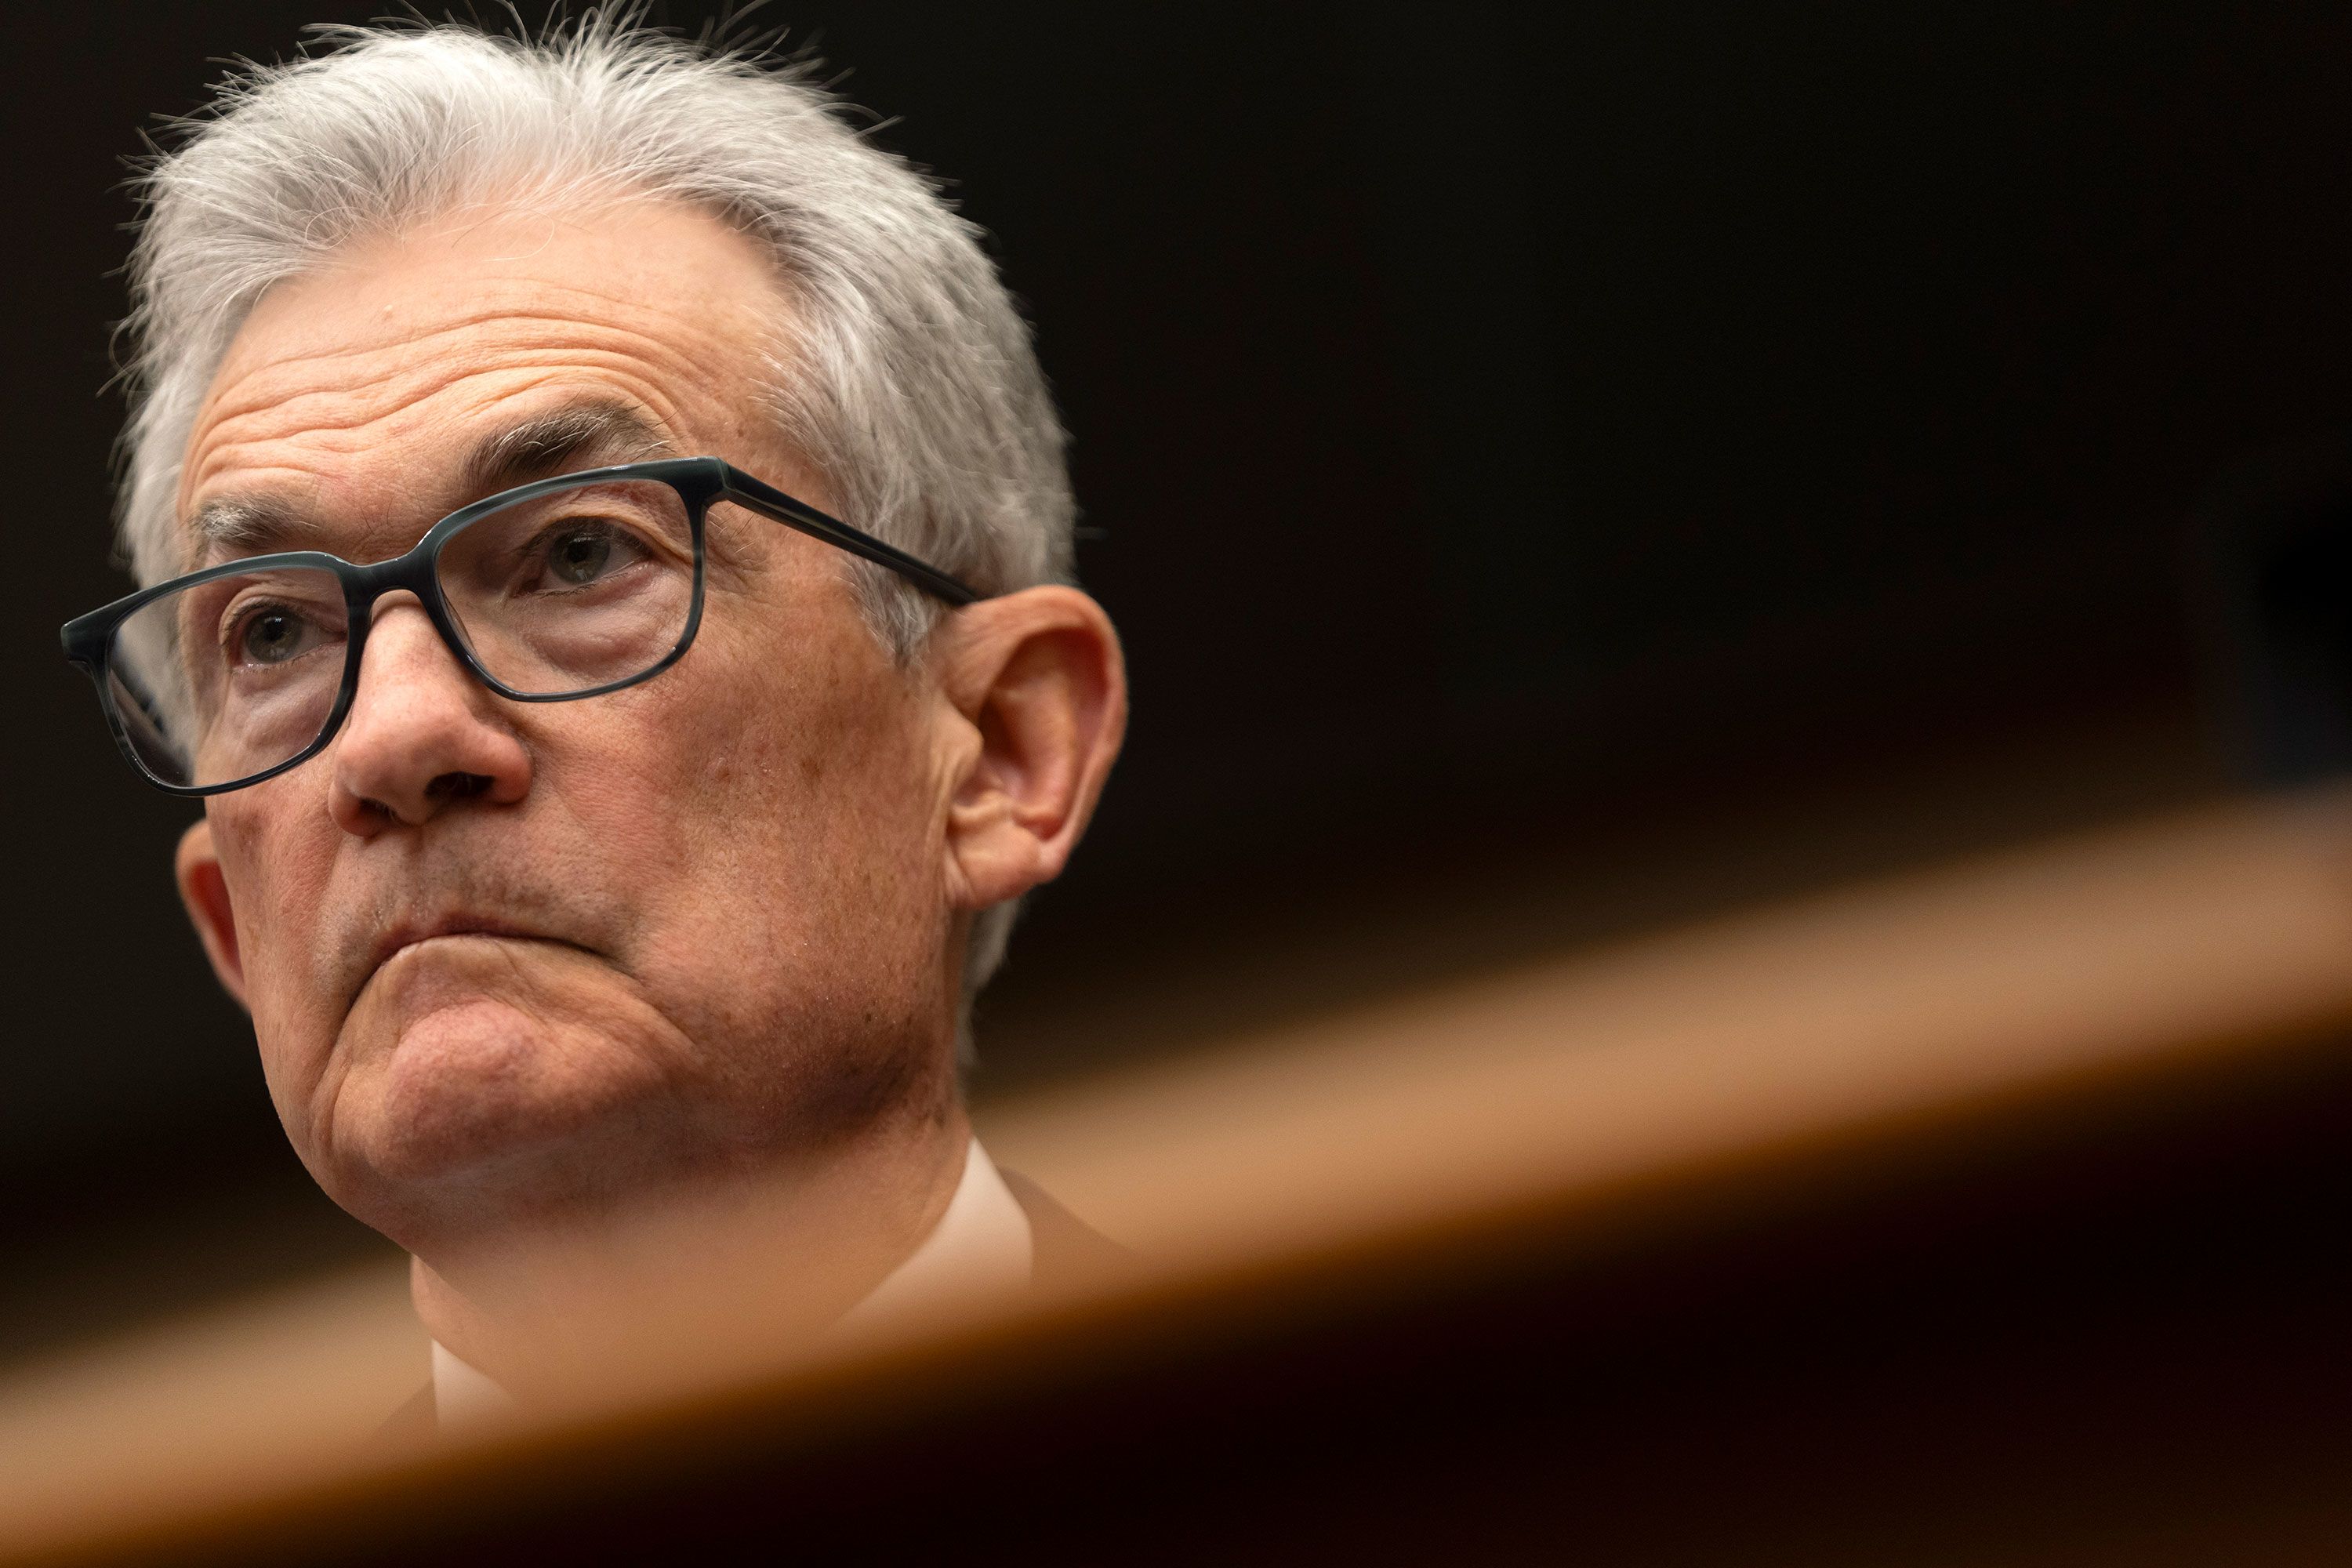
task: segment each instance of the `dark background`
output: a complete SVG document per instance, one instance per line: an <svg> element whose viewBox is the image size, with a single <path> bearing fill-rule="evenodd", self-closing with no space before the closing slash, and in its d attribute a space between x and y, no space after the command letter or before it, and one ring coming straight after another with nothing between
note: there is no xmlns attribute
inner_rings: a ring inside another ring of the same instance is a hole
<svg viewBox="0 0 2352 1568"><path fill-rule="evenodd" d="M1127 637L1136 695L1130 745L1086 851L1034 908L981 1017L981 1100L1337 1001L1868 871L2210 795L2252 772L2308 773L2335 760L2346 432L2352 429L2352 19L2224 6L1735 5L993 9L816 0L761 14L839 66L887 144L948 175L1030 310L1075 437L1084 574ZM121 313L122 165L155 117L194 110L220 57L282 55L306 21L365 20L374 5L236 3L58 8L16 22L6 262L12 501L9 1025L0 1082L0 1353L378 1246L317 1195L282 1143L241 1015L215 990L170 890L169 853L188 807L143 790L118 761L54 627L123 590L109 565L109 323Z"/></svg>

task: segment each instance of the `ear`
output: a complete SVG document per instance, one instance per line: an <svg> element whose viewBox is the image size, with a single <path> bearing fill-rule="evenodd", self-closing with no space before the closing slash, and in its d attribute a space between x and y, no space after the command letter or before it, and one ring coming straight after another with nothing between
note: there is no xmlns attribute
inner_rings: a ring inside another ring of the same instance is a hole
<svg viewBox="0 0 2352 1568"><path fill-rule="evenodd" d="M1126 678L1118 637L1100 605L1074 588L1045 585L981 601L957 612L936 646L941 691L960 721L950 762L947 852L958 906L972 911L1012 899L1058 875L1089 820L1123 738L1127 714Z"/></svg>
<svg viewBox="0 0 2352 1568"><path fill-rule="evenodd" d="M232 907L208 821L201 818L183 834L175 857L175 877L182 900L222 986L242 1005L247 1004L244 977Z"/></svg>

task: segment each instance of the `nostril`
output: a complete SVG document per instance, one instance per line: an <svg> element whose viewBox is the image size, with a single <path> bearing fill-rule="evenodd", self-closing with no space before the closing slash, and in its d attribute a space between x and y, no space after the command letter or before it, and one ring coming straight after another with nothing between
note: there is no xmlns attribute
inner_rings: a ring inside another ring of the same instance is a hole
<svg viewBox="0 0 2352 1568"><path fill-rule="evenodd" d="M483 794L491 787L493 781L488 775L462 772L453 772L438 775L425 787L428 798L439 801L462 799Z"/></svg>

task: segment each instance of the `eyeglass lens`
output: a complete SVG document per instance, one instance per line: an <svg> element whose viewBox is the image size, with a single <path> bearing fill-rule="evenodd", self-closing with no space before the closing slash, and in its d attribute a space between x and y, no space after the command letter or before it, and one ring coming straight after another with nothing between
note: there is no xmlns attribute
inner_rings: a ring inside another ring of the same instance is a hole
<svg viewBox="0 0 2352 1568"><path fill-rule="evenodd" d="M660 664L685 637L695 597L696 551L691 522L677 491L658 481L628 480L583 485L518 503L479 518L443 542L434 563L442 598L469 654L492 679L521 696L562 696L624 682ZM285 763L315 743L333 714L345 676L351 628L341 581L331 570L278 568L213 578L145 605L119 626L109 661L109 694L142 764L165 784L207 787L245 780Z"/></svg>

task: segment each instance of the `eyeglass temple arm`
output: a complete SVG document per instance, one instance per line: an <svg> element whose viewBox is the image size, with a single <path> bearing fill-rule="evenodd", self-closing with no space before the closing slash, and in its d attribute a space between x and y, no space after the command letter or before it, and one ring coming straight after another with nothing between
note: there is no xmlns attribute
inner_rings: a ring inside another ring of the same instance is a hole
<svg viewBox="0 0 2352 1568"><path fill-rule="evenodd" d="M886 567L950 604L961 607L984 596L954 577L730 466L723 468L726 497L776 521L812 535L849 552Z"/></svg>

